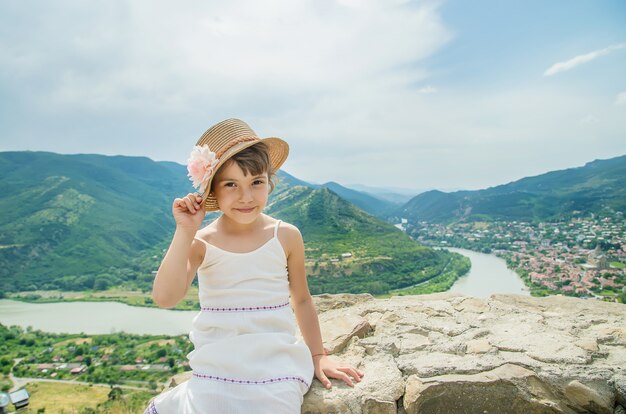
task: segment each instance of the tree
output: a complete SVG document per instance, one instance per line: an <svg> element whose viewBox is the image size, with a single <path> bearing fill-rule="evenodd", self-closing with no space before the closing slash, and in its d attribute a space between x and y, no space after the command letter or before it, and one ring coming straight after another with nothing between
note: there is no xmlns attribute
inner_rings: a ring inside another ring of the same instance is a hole
<svg viewBox="0 0 626 414"><path fill-rule="evenodd" d="M108 289L109 285L109 280L102 277L101 277L97 279L94 284L94 290L99 290L99 291Z"/></svg>
<svg viewBox="0 0 626 414"><path fill-rule="evenodd" d="M109 401L112 401L119 400L122 398L123 394L123 392L121 388L119 387L111 387L111 391L109 392L108 397Z"/></svg>

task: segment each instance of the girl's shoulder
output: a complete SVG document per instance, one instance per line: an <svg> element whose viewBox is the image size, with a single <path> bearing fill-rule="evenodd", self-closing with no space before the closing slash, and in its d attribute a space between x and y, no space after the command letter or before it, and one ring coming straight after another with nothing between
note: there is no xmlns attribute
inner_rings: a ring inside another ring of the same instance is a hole
<svg viewBox="0 0 626 414"><path fill-rule="evenodd" d="M274 226L278 225L277 237L288 253L299 247L303 242L302 236L298 227L288 222L280 220L280 224L277 224L279 220L273 219Z"/></svg>
<svg viewBox="0 0 626 414"><path fill-rule="evenodd" d="M201 228L196 232L195 237L209 242L213 239L214 239L217 233L217 230L215 225L215 221L214 221Z"/></svg>
<svg viewBox="0 0 626 414"><path fill-rule="evenodd" d="M276 219L270 216L266 216L268 218L270 223L274 226L278 225L279 230L279 234L281 232L285 232L289 234L300 234L298 227L288 222L282 220ZM276 223L281 222L278 224Z"/></svg>

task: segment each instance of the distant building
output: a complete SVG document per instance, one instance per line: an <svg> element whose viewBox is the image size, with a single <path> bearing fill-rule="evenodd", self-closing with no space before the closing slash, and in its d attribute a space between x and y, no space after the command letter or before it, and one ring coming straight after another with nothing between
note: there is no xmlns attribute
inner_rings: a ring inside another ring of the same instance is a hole
<svg viewBox="0 0 626 414"><path fill-rule="evenodd" d="M19 408L26 407L29 403L29 394L26 389L20 389L20 390L13 392L9 394L10 399L16 409L21 409Z"/></svg>
<svg viewBox="0 0 626 414"><path fill-rule="evenodd" d="M85 371L88 368L84 365L81 365L83 366L72 368L70 371L71 374L77 375Z"/></svg>

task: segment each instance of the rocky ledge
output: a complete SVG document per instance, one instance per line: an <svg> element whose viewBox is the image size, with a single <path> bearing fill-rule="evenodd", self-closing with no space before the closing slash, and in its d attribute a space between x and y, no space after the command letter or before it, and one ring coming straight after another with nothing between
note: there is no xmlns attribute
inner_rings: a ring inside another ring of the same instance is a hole
<svg viewBox="0 0 626 414"><path fill-rule="evenodd" d="M315 297L326 349L330 354L364 371L365 377L352 388L335 379L331 390L324 389L316 379L304 399L302 413L394 414L399 413L623 413L626 406L626 305L563 297L532 298L515 295L494 295L485 300L450 293L432 295L395 297L380 301L368 295L321 295Z"/></svg>
<svg viewBox="0 0 626 414"><path fill-rule="evenodd" d="M417 296L407 296L378 300L369 295L320 295L314 297L327 353L365 372L363 379L352 388L342 381L333 379L333 388L327 391L316 378L304 399L302 413L306 414L487 413L493 414L578 413L626 414L626 305L556 296L543 298L534 298L515 295L494 295L485 300L451 293ZM187 373L174 378L171 387L189 378Z"/></svg>

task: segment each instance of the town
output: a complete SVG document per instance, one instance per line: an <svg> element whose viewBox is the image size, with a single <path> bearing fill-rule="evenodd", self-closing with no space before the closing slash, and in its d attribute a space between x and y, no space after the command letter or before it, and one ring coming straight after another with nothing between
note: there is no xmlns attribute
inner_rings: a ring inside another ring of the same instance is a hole
<svg viewBox="0 0 626 414"><path fill-rule="evenodd" d="M399 226L413 238L426 245L445 247L456 247L493 254L506 260L508 266L519 275L535 296L558 294L626 303L626 223L622 213L609 210L600 215L575 212L569 220L534 223L516 221L470 222L446 225L423 222L411 223L404 220Z"/></svg>
<svg viewBox="0 0 626 414"><path fill-rule="evenodd" d="M156 337L132 335L124 333L91 336L83 335L69 335L46 333L29 329L25 330L17 326L7 327L0 325L0 338L3 344L0 349L6 355L12 355L18 358L0 358L0 366L3 375L0 375L0 387L4 392L11 388L11 384L5 376L10 373L14 380L20 382L20 377L31 378L82 381L86 383L119 384L129 384L148 390L155 390L174 374L189 370L186 354L191 351L192 345L186 336L169 337L161 336Z"/></svg>

